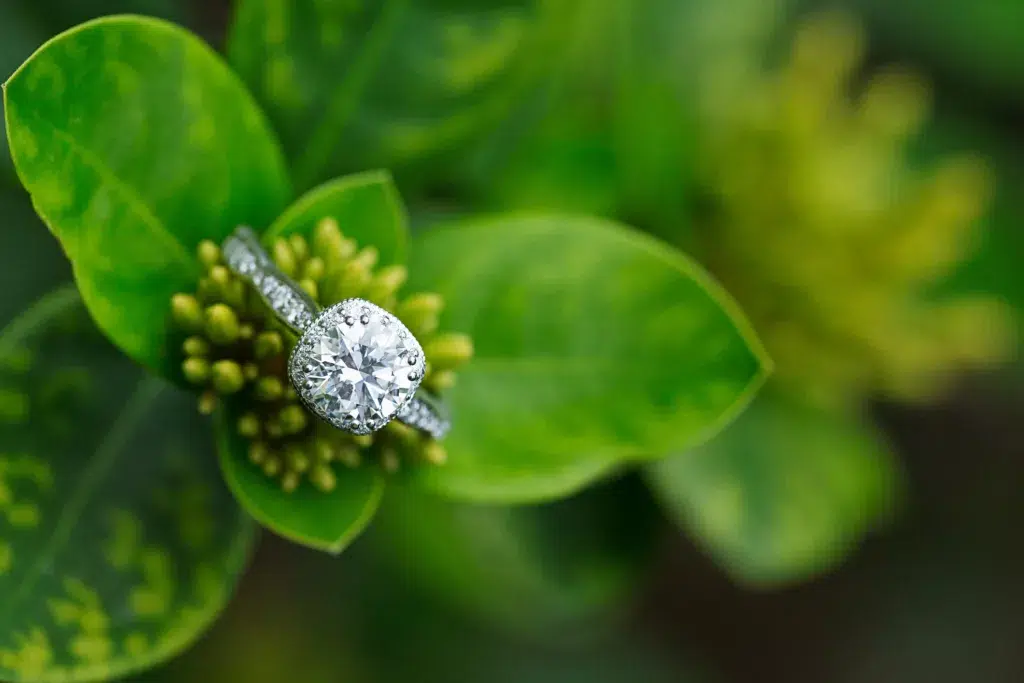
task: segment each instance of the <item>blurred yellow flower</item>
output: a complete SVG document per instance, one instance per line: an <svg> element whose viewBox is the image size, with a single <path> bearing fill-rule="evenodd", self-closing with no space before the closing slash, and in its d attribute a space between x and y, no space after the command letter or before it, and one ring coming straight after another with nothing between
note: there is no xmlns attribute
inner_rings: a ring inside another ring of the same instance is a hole
<svg viewBox="0 0 1024 683"><path fill-rule="evenodd" d="M760 51L748 50L749 64L730 59L726 69L708 68L701 80L702 131L699 175L702 189L712 200L702 246L708 264L749 313L777 364L778 379L787 389L820 404L841 408L874 393L905 400L934 397L954 371L996 363L1008 354L1012 341L1009 311L997 300L983 297L936 301L929 291L969 254L978 218L985 212L993 183L983 160L970 156L949 158L925 173L905 161L907 141L919 131L930 107L927 86L909 72L892 68L872 76L852 98L862 62L863 37L858 25L844 14L830 13L813 17L799 26L788 60L776 70L759 68Z"/></svg>

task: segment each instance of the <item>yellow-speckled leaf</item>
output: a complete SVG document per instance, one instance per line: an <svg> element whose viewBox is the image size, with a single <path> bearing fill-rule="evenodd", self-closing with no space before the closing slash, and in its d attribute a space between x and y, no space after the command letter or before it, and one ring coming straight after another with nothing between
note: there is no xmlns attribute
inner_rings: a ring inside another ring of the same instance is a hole
<svg viewBox="0 0 1024 683"><path fill-rule="evenodd" d="M220 478L211 434L195 412L192 400L132 364L96 330L72 287L49 294L0 333L0 681L101 681L152 666L180 651L205 629L226 602L249 554L254 525L236 504Z"/></svg>
<svg viewBox="0 0 1024 683"><path fill-rule="evenodd" d="M450 396L454 427L445 444L450 456L444 467L420 467L413 475L434 490L452 497L484 501L519 501L555 498L578 489L620 464L680 451L709 437L742 410L768 373L769 360L733 300L697 265L676 250L618 224L595 219L552 216L513 216L483 220L424 233L413 244L410 269L412 288L440 292L447 302L442 327L470 334L477 349L474 358L460 373Z"/></svg>
<svg viewBox="0 0 1024 683"><path fill-rule="evenodd" d="M869 424L803 406L768 390L724 433L701 447L649 467L648 479L672 515L703 544L717 561L740 582L762 586L796 581L827 570L842 560L868 531L888 517L893 509L899 476L886 444Z"/></svg>
<svg viewBox="0 0 1024 683"><path fill-rule="evenodd" d="M325 2L321 0L243 0L238 3L228 46L229 59L268 112L287 150L298 186L304 189L339 173L378 167L397 168L453 148L499 121L507 112L528 75L527 62L537 62L544 0L514 0L498 3L470 3L445 0L355 0L351 2Z"/></svg>
<svg viewBox="0 0 1024 683"><path fill-rule="evenodd" d="M37 208L70 257L83 299L102 330L132 357L168 377L178 377L175 358L168 346L168 300L173 293L193 288L199 272L193 249L203 237L219 241L240 223L266 227L288 203L289 184L279 148L263 116L238 79L209 47L188 32L162 21L137 17L113 17L89 22L56 37L37 51L5 85L6 122L14 163Z"/></svg>

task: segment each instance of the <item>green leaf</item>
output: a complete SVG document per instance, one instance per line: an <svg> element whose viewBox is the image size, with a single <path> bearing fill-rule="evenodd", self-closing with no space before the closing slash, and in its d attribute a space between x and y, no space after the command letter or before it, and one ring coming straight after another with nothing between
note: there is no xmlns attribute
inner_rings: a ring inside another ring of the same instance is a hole
<svg viewBox="0 0 1024 683"><path fill-rule="evenodd" d="M454 503L405 487L391 487L370 536L383 555L390 559L403 584L410 584L474 616L516 632L539 635L546 641L576 641L607 628L652 554L659 517L644 484L637 478L628 478L588 490L570 499L541 506L502 507Z"/></svg>
<svg viewBox="0 0 1024 683"><path fill-rule="evenodd" d="M168 347L168 300L174 292L193 288L199 271L193 248L203 237L219 241L240 223L266 226L283 210L290 190L278 147L259 110L227 66L198 38L170 24L140 17L114 17L88 23L50 40L5 85L7 127L15 165L38 210L69 256L83 299L102 330L130 356L166 376L178 377L175 356Z"/></svg>
<svg viewBox="0 0 1024 683"><path fill-rule="evenodd" d="M368 467L338 472L336 489L327 494L305 483L291 493L284 492L278 482L265 476L261 470L248 461L245 442L238 436L234 427L238 418L226 409L217 413L217 444L221 469L229 487L238 501L256 520L273 532L291 541L334 554L340 553L365 529L379 507L384 488L384 477L378 472Z"/></svg>
<svg viewBox="0 0 1024 683"><path fill-rule="evenodd" d="M483 220L423 234L415 241L410 270L412 287L440 292L448 302L442 328L469 333L477 348L473 361L459 372L458 383L449 395L455 427L445 442L450 458L445 467L421 467L412 475L430 488L449 497L481 501L536 501L571 494L621 464L677 452L708 438L741 411L765 378L770 362L733 301L700 267L675 250L617 224L596 219L550 216L515 216Z"/></svg>
<svg viewBox="0 0 1024 683"><path fill-rule="evenodd" d="M764 392L731 427L705 446L649 466L649 480L669 511L737 581L762 586L798 581L830 569L855 548L861 537L892 514L900 477L886 444L869 423L812 409L771 392Z"/></svg>
<svg viewBox="0 0 1024 683"><path fill-rule="evenodd" d="M381 264L386 265L405 262L408 237L407 216L400 196L389 173L385 171L370 171L335 179L308 192L281 215L263 235L264 241L296 233L310 237L316 224L324 217L335 218L345 236L355 240L360 247L373 246L379 251Z"/></svg>
<svg viewBox="0 0 1024 683"><path fill-rule="evenodd" d="M0 332L0 595L0 678L7 681L71 681L104 680L147 668L176 654L203 632L226 602L248 557L254 536L252 522L235 504L218 473L209 430L193 409L191 398L144 374L94 329L75 290L69 286L46 297Z"/></svg>
<svg viewBox="0 0 1024 683"><path fill-rule="evenodd" d="M387 0L383 2L321 2L314 0L243 0L238 3L228 42L229 59L269 114L289 154L297 185L302 189L339 173L376 167L398 168L441 152L453 152L462 142L499 123L512 105L538 57L544 1L514 0L482 6L448 0Z"/></svg>

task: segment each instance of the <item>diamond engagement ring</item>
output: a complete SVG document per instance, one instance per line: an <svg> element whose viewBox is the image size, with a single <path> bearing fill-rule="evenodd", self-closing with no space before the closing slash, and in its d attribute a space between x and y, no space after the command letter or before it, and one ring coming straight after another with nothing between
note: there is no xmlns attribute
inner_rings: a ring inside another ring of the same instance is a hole
<svg viewBox="0 0 1024 683"><path fill-rule="evenodd" d="M347 299L322 310L297 283L281 272L261 246L255 233L247 227L239 227L222 245L228 267L251 285L280 320L299 336L288 363L288 375L300 399L314 414L333 426L354 434L369 434L382 428L394 418L439 440L451 426L441 402L422 393L415 395L424 376L426 361L420 343L398 318L371 302L357 298Z"/></svg>

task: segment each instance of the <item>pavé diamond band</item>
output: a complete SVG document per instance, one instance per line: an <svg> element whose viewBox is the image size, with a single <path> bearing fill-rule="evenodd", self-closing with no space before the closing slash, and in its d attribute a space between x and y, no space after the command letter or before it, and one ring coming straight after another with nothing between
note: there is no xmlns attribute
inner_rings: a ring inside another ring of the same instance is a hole
<svg viewBox="0 0 1024 683"><path fill-rule="evenodd" d="M420 343L396 316L369 302L358 298L348 299L322 310L294 281L279 270L261 246L254 232L246 227L239 227L222 245L228 267L251 285L280 320L300 336L289 359L288 375L300 398L313 413L335 427L356 434L368 434L380 429L394 418L439 439L450 429L450 422L440 402L423 394L415 395L425 373L426 363Z"/></svg>

